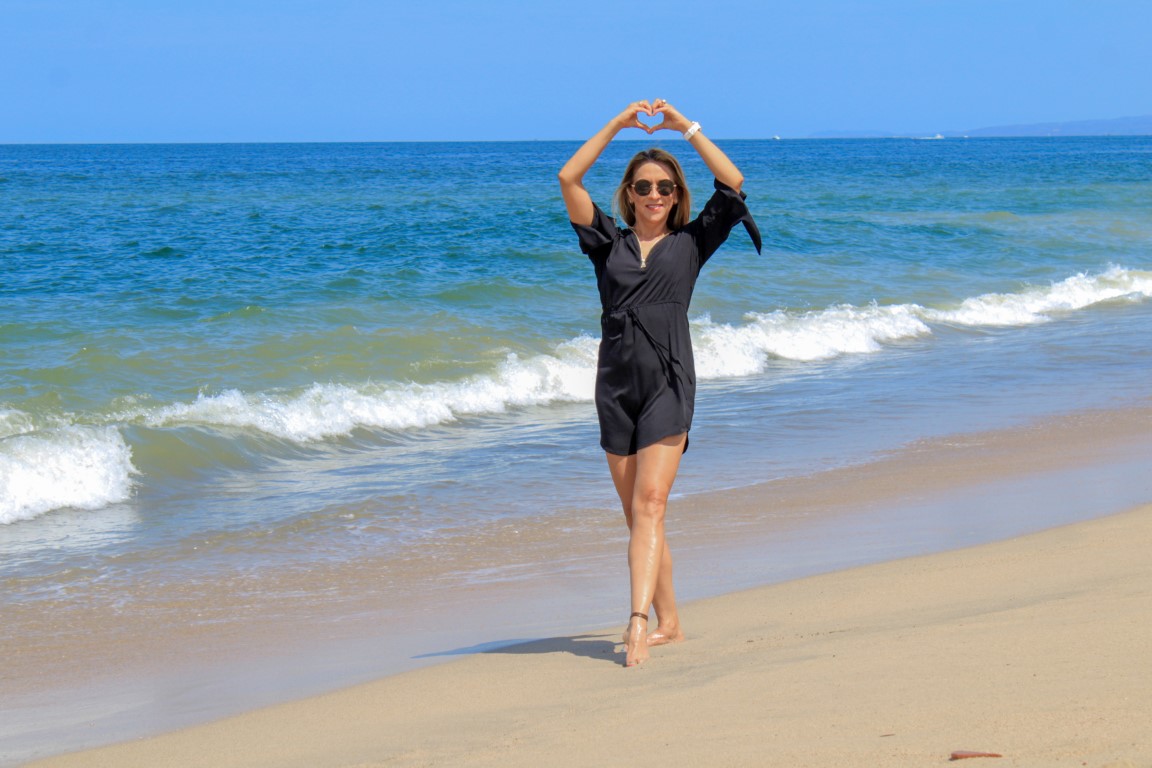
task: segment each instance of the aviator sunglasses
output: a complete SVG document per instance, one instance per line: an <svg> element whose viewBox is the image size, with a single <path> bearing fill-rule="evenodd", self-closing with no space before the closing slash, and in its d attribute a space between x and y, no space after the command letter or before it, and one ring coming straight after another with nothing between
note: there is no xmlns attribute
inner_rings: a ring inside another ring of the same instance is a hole
<svg viewBox="0 0 1152 768"><path fill-rule="evenodd" d="M678 185L670 180L665 179L659 181L655 184L658 194L662 196L671 196ZM649 195L653 187L653 183L648 180L639 180L630 185L631 187L638 196L645 196Z"/></svg>

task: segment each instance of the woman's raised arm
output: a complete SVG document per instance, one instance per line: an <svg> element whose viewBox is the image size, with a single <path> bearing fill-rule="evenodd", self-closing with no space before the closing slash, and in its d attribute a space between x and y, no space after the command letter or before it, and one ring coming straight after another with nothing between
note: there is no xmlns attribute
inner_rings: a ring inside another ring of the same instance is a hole
<svg viewBox="0 0 1152 768"><path fill-rule="evenodd" d="M593 201L583 185L583 177L617 133L626 128L635 127L649 131L649 127L639 120L639 114L653 115L655 111L648 101L642 100L631 104L582 145L563 167L558 174L562 194L571 222L587 226L592 225L594 214Z"/></svg>
<svg viewBox="0 0 1152 768"><path fill-rule="evenodd" d="M722 150L721 150L697 128L688 139L717 180L738 192L740 191L744 180L743 175ZM652 112L663 114L665 119L652 130L669 129L684 133L692 127L693 123L679 113L680 112L663 100L657 100Z"/></svg>

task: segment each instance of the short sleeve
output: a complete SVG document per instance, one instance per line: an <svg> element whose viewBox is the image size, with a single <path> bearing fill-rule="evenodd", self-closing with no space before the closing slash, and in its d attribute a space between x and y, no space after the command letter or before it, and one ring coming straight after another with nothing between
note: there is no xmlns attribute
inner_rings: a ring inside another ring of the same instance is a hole
<svg viewBox="0 0 1152 768"><path fill-rule="evenodd" d="M610 247L618 235L619 231L615 221L594 204L594 215L592 224L588 226L570 222L578 237L581 251L593 258L603 249Z"/></svg>
<svg viewBox="0 0 1152 768"><path fill-rule="evenodd" d="M702 264L727 240L732 229L739 223L743 224L758 253L761 252L762 243L760 232L745 202L746 196L743 192L739 192L717 180L714 180L715 191L694 223L698 229L696 234Z"/></svg>

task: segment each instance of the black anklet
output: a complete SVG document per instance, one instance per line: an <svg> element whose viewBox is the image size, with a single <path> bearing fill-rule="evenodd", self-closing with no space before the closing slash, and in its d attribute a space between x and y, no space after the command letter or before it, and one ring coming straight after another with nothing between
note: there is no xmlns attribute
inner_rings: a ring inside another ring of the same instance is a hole
<svg viewBox="0 0 1152 768"><path fill-rule="evenodd" d="M633 612L630 616L630 621L632 617L633 618L638 618L642 619L647 622L649 617L646 613L637 612Z"/></svg>

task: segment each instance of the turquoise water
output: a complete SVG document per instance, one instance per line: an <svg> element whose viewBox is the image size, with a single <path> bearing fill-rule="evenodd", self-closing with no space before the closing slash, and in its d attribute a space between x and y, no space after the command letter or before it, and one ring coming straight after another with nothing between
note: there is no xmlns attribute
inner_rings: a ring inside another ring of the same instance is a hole
<svg viewBox="0 0 1152 768"><path fill-rule="evenodd" d="M546 517L577 506L613 508L591 402L599 309L590 265L577 249L554 177L576 142L326 145L0 146L0 581L4 602L56 601L79 574L101 573L98 587L72 592L77 600L118 600L147 580L194 581L233 571L286 568L449 546L463 524ZM766 238L761 257L738 232L705 270L691 312L701 384L693 443L676 489L683 493L740 485L855 462L922 438L1147 397L1152 358L1152 138L956 140L738 141L723 145L745 174L749 203ZM604 208L624 162L641 145L618 141L590 174L588 186ZM667 146L681 156L700 205L711 180L682 143Z"/></svg>

